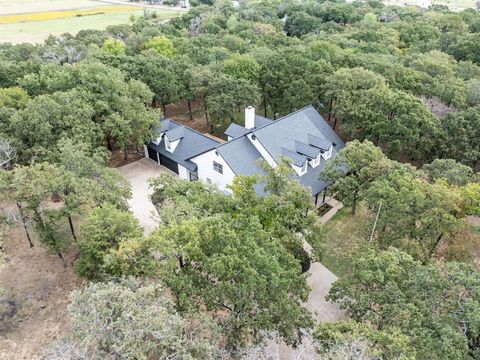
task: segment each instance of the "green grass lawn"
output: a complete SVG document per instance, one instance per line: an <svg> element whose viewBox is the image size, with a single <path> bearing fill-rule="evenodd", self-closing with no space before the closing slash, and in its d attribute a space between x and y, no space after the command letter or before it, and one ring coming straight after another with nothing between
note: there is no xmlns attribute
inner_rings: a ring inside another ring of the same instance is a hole
<svg viewBox="0 0 480 360"><path fill-rule="evenodd" d="M0 38L2 42L20 43L24 42L31 43L41 43L47 38L49 34L58 35L68 32L74 34L83 29L96 29L101 30L110 25L125 23L129 23L129 20L132 15L139 16L143 14L143 10L133 11L106 14L93 15L51 20L0 25ZM159 19L168 19L182 14L177 10L163 10L156 10Z"/></svg>
<svg viewBox="0 0 480 360"><path fill-rule="evenodd" d="M324 224L315 244L311 244L317 253L321 254L321 263L340 278L350 271L352 264L352 260L360 254L368 245L369 230L371 225L371 221L367 216L366 210L359 205L355 216L350 215L351 208L345 208L341 210L330 220Z"/></svg>

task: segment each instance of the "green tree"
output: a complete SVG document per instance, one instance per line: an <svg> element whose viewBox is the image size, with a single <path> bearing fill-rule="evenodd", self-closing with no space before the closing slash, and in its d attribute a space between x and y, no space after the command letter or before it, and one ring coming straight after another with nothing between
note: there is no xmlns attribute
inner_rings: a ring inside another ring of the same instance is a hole
<svg viewBox="0 0 480 360"><path fill-rule="evenodd" d="M452 159L435 159L432 163L423 165L422 169L426 174L429 180L429 181L433 182L438 179L445 179L449 184L453 185L457 185L461 186L466 184L475 180L473 169L468 166L459 163Z"/></svg>
<svg viewBox="0 0 480 360"><path fill-rule="evenodd" d="M440 241L446 237L451 237L459 241L458 235L460 230L464 227L462 201L457 191L440 182L431 185L408 167L400 166L379 177L365 192L365 202L371 210L377 209L382 204L381 214L378 219L377 228L377 240L383 248L393 245L400 248L425 262L436 254Z"/></svg>
<svg viewBox="0 0 480 360"><path fill-rule="evenodd" d="M113 55L121 55L125 54L126 46L124 42L120 40L110 38L105 40L102 47L102 51L103 51L108 54Z"/></svg>
<svg viewBox="0 0 480 360"><path fill-rule="evenodd" d="M358 350L353 352L351 359L355 358L356 354L363 353L367 359L415 359L416 350L411 346L409 336L402 334L398 329L390 329L386 331L375 329L369 325L360 322L350 321L339 321L335 322L324 322L317 324L314 333L314 338L317 342L317 353L321 355L339 352L338 356L326 357L336 359L345 354L345 350L350 349L353 344L353 349Z"/></svg>
<svg viewBox="0 0 480 360"><path fill-rule="evenodd" d="M133 215L127 211L121 210L110 204L104 204L91 211L86 222L81 227L81 238L78 243L78 247L80 252L80 256L75 264L75 268L79 275L89 279L101 279L104 275L104 268L105 257L110 251L118 248L120 242L125 239L140 238L142 235L142 229Z"/></svg>
<svg viewBox="0 0 480 360"><path fill-rule="evenodd" d="M355 69L340 69L327 79L328 89L326 95L336 116L342 118L342 129L348 133L351 138L362 140L367 139L382 147L388 154L398 158L402 154L407 154L412 158L425 158L430 156L434 143L435 136L439 131L438 119L432 114L420 100L404 92L393 90L386 86L383 78L370 71L357 68Z"/></svg>
<svg viewBox="0 0 480 360"><path fill-rule="evenodd" d="M167 258L161 269L163 280L172 291L178 308L184 310L193 307L205 306L207 311L223 312L227 315L220 317L229 347L236 348L251 340L257 342L262 340L261 330L277 330L288 343L299 342L299 330L310 326L311 322L309 314L300 304L308 297L308 288L295 259L282 247L272 241L256 217L239 216L234 220L229 216L218 214L207 218L186 220L177 225L162 227L155 235L158 247Z"/></svg>
<svg viewBox="0 0 480 360"><path fill-rule="evenodd" d="M335 283L328 296L330 300L338 302L352 320L367 324L385 333L394 333L398 331L409 338L408 344L416 350L415 358L474 359L478 351L479 321L478 323L480 273L470 266L455 263L423 265L413 260L410 256L392 248L385 252L379 253L371 251L355 261L353 272Z"/></svg>
<svg viewBox="0 0 480 360"><path fill-rule="evenodd" d="M217 126L229 119L232 123L236 118L238 113L248 105L256 104L258 101L258 92L257 87L246 80L233 78L225 75L218 74L209 84L207 90L208 95L206 101L214 123L212 123L212 130L215 125Z"/></svg>
<svg viewBox="0 0 480 360"><path fill-rule="evenodd" d="M260 69L260 65L256 62L254 58L248 55L244 55L234 54L228 59L224 63L224 72L228 75L238 79L243 79L248 81L253 84L257 84L259 79Z"/></svg>
<svg viewBox="0 0 480 360"><path fill-rule="evenodd" d="M474 166L480 157L480 107L474 107L463 111L459 111L449 114L441 121L442 135L438 151L442 157L454 159L467 165Z"/></svg>
<svg viewBox="0 0 480 360"><path fill-rule="evenodd" d="M363 199L365 195L365 191L377 177L382 174L388 169L392 167L392 165L379 148L375 146L369 141L361 142L355 140L348 143L345 148L341 150L337 156L327 164L324 170L320 175L320 179L328 183L332 184L332 191L338 194L344 203L351 206L353 216L356 211L357 203Z"/></svg>
<svg viewBox="0 0 480 360"><path fill-rule="evenodd" d="M59 140L63 137L67 137L85 143L94 148L101 144L103 136L101 128L91 120L95 111L84 98L82 93L74 90L66 92L59 92L49 95L39 95L28 102L23 110L19 110L11 119L10 131L17 141L23 145L19 149L19 157L21 162L26 163L33 159L45 159L51 154Z"/></svg>
<svg viewBox="0 0 480 360"><path fill-rule="evenodd" d="M153 106L161 105L164 115L166 115L166 105L179 101L179 93L182 83L177 82L179 75L175 68L178 64L176 59L174 61L159 55L155 52L150 51L135 57L132 64L129 63L125 64L125 70L132 77L141 81L147 85L153 93L152 100Z"/></svg>
<svg viewBox="0 0 480 360"><path fill-rule="evenodd" d="M9 88L0 88L0 107L6 107L16 109L23 109L26 105L29 100L29 96L27 92L23 89L19 87L13 87Z"/></svg>
<svg viewBox="0 0 480 360"><path fill-rule="evenodd" d="M36 163L29 166L16 166L13 171L0 173L2 177L1 186L2 197L16 203L22 217L34 221L34 227L39 241L63 260L63 252L69 248L70 244L66 229L61 221L70 216L77 204L82 202L80 198L87 195L86 184L77 179L72 173L60 166L44 163ZM56 198L59 205L52 204L52 198ZM66 189L75 189L68 193Z"/></svg>
<svg viewBox="0 0 480 360"><path fill-rule="evenodd" d="M90 200L94 206L105 203L109 203L122 210L128 210L128 205L127 201L131 196L131 187L128 181L122 177L118 170L107 167L107 161L108 155L104 149L92 149L83 143L75 143L69 139L63 139L59 141L57 150L52 156L51 161L61 165L68 171L74 174L75 177L89 183L88 187Z"/></svg>
<svg viewBox="0 0 480 360"><path fill-rule="evenodd" d="M167 57L172 57L175 55L176 51L171 40L164 36L157 36L150 39L146 42L145 42L144 46L145 50L152 49L160 55Z"/></svg>

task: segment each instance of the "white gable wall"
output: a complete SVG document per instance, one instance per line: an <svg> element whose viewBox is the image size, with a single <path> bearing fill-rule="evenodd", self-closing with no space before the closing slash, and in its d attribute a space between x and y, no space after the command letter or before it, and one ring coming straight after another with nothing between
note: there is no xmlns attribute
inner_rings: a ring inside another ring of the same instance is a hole
<svg viewBox="0 0 480 360"><path fill-rule="evenodd" d="M198 174L198 179L207 182L210 178L210 182L216 185L220 190L224 191L231 192L230 190L226 188L228 184L229 185L233 184L233 180L235 176L235 174L220 154L217 155L215 154L216 150L214 149L191 159L191 161L197 164ZM213 169L213 161L217 162L223 166L223 175Z"/></svg>

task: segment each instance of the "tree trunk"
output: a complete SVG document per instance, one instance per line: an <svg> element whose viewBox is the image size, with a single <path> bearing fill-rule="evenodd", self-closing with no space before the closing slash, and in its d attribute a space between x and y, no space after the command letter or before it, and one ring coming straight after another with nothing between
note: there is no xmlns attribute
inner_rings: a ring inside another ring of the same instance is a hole
<svg viewBox="0 0 480 360"><path fill-rule="evenodd" d="M166 105L164 104L162 104L162 109L164 117L165 116L167 116L166 113Z"/></svg>
<svg viewBox="0 0 480 360"><path fill-rule="evenodd" d="M354 193L352 203L351 215L355 216L356 212L356 209L357 197L356 193Z"/></svg>
<svg viewBox="0 0 480 360"><path fill-rule="evenodd" d="M333 130L335 130L337 122L337 118L336 118L335 114L333 114L334 118Z"/></svg>
<svg viewBox="0 0 480 360"><path fill-rule="evenodd" d="M432 257L434 255L437 248L443 236L443 233L441 233L436 240L433 246L430 251L430 257Z"/></svg>
<svg viewBox="0 0 480 360"><path fill-rule="evenodd" d="M331 118L331 112L333 103L333 99L334 98L330 99L329 103L328 114L328 122L330 122Z"/></svg>
<svg viewBox="0 0 480 360"><path fill-rule="evenodd" d="M128 152L128 148L127 146L124 150L124 160L128 160L129 153Z"/></svg>
<svg viewBox="0 0 480 360"><path fill-rule="evenodd" d="M70 215L68 215L68 220L71 232L74 239L76 242L77 238L75 232L73 223L72 219Z"/></svg>
<svg viewBox="0 0 480 360"><path fill-rule="evenodd" d="M73 266L78 257L81 253L81 251L78 251L71 263L72 267Z"/></svg>
<svg viewBox="0 0 480 360"><path fill-rule="evenodd" d="M58 255L62 262L63 267L66 267L67 265L65 262L65 261L60 251L57 251L57 255Z"/></svg>
<svg viewBox="0 0 480 360"><path fill-rule="evenodd" d="M113 149L111 144L111 140L110 136L107 136L107 149L110 151L114 150Z"/></svg>
<svg viewBox="0 0 480 360"><path fill-rule="evenodd" d="M266 97L264 94L263 99L264 113L264 117L267 117L267 104Z"/></svg>
<svg viewBox="0 0 480 360"><path fill-rule="evenodd" d="M208 111L206 102L206 98L204 96L203 101L204 105L204 109L206 121L207 126L211 125L210 124L208 115Z"/></svg>
<svg viewBox="0 0 480 360"><path fill-rule="evenodd" d="M193 116L191 104L191 100L189 99L187 99L187 103L189 112L189 120L191 121L193 120Z"/></svg>
<svg viewBox="0 0 480 360"><path fill-rule="evenodd" d="M17 206L18 207L21 218L22 223L26 234L27 239L29 243L30 247L32 247L34 246L31 240L31 239L27 226L25 222L24 217L20 203L16 202Z"/></svg>

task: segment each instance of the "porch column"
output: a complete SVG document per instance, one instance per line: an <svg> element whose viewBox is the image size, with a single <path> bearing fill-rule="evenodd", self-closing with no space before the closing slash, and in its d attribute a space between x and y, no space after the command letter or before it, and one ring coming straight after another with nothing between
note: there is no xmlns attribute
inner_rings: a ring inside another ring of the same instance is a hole
<svg viewBox="0 0 480 360"><path fill-rule="evenodd" d="M328 188L327 186L324 190L323 196L323 200L322 203L325 203L326 197L326 193Z"/></svg>

